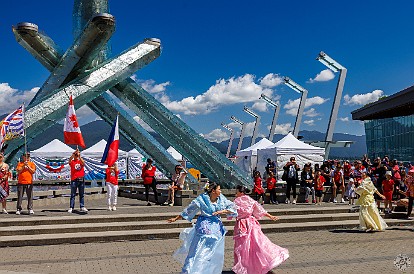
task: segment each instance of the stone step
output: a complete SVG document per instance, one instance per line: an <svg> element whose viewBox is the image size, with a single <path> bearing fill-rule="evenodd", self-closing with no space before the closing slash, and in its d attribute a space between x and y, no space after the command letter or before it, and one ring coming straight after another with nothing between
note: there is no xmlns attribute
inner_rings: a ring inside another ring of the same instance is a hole
<svg viewBox="0 0 414 274"><path fill-rule="evenodd" d="M78 233L65 233L47 234L25 235L3 236L0 239L0 247L16 246L41 245L74 244L97 242L106 242L132 240L169 239L178 237L183 228L174 227L173 223L169 229L132 230L90 232ZM310 231L330 229L353 229L357 228L359 224L359 220L343 220L337 221L308 222L296 224L292 226L292 223L285 223L263 224L261 229L265 233L272 233L292 231ZM413 225L414 223L412 220L404 220L390 219L386 221L389 226L407 225ZM233 232L233 226L226 226L230 237Z"/></svg>
<svg viewBox="0 0 414 274"><path fill-rule="evenodd" d="M111 231L144 230L180 228L190 227L191 223L184 220L175 222L170 224L166 222L167 218L161 221L135 221L113 222L105 222L105 219L101 219L101 222L97 223L73 223L42 225L16 226L0 227L0 236L26 235L43 234L66 233L83 233L88 232ZM354 220L358 219L358 214L354 213L337 213L333 214L320 214L298 215L288 215L281 217L280 221L275 222L266 218L259 221L263 225L267 224L286 223L294 224L310 222L322 222L348 220ZM234 226L236 219L228 220L224 218L222 223L226 226Z"/></svg>
<svg viewBox="0 0 414 274"><path fill-rule="evenodd" d="M75 215L59 216L54 216L48 217L32 215L30 216L7 216L7 218L3 218L0 223L0 227L15 226L28 226L49 225L66 224L89 223L100 223L144 221L162 221L178 215L182 212L177 211L175 212L149 213L130 213L124 214L114 213L114 215L95 215L89 214L79 215ZM278 216L293 215L325 214L349 213L350 206L320 207L313 206L299 207L300 206L293 208L267 208L267 210L270 214ZM98 208L95 210L106 210L103 208Z"/></svg>

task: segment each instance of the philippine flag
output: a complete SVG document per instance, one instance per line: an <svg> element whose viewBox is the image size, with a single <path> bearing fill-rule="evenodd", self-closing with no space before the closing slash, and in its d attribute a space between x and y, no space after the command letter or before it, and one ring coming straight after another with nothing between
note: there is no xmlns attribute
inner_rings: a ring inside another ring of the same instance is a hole
<svg viewBox="0 0 414 274"><path fill-rule="evenodd" d="M65 144L74 145L78 145L84 148L86 147L83 139L79 125L77 119L73 102L72 96L70 96L70 100L69 105L64 124L64 140Z"/></svg>
<svg viewBox="0 0 414 274"><path fill-rule="evenodd" d="M106 164L109 166L111 166L118 160L119 140L118 118L118 115L116 118L109 137L106 146L101 162Z"/></svg>

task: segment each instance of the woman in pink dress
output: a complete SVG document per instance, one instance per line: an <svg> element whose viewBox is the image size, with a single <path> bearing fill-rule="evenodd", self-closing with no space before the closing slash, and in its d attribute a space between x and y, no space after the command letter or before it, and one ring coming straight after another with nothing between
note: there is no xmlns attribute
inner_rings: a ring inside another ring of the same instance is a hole
<svg viewBox="0 0 414 274"><path fill-rule="evenodd" d="M234 265L232 269L236 274L265 274L285 261L289 257L289 253L287 249L278 246L274 244L265 236L261 230L261 226L257 220L265 216L275 221L279 218L266 212L262 206L257 201L245 194L251 192L243 186L237 186L236 198L234 202L237 207L238 216L236 220L234 231Z"/></svg>

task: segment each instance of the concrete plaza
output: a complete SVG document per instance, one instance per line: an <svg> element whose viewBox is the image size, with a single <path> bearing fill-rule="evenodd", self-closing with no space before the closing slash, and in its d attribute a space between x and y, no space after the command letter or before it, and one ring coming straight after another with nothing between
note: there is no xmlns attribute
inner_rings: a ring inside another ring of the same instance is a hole
<svg viewBox="0 0 414 274"><path fill-rule="evenodd" d="M276 269L274 273L403 273L394 266L394 260L399 254L404 254L411 258L412 266L404 273L414 273L414 231L412 226L396 226L384 232L370 233L360 232L356 229L328 230L277 233L270 233L266 235L275 243L290 250L290 259ZM124 241L99 243L52 245L17 247L6 247L0 249L2 256L0 273L140 273L144 274L157 273L180 273L181 266L172 257L172 253L180 246L180 240L176 238L139 241ZM136 212L147 213L166 212L179 212L182 207L162 207L158 206L146 207L142 201L121 198L118 211L114 212L105 211L105 199L91 200L85 205L91 209L89 214L116 214ZM35 216L24 215L20 218L34 218L42 216L57 217L67 215L65 204L35 208ZM232 237L226 237L225 263L223 273L230 273L233 261ZM296 206L283 204L278 206L264 205L268 209L275 207L280 209L291 208ZM17 217L10 214L0 216L4 220ZM337 206L334 204L326 204L326 206ZM295 207L305 207L305 205L298 205Z"/></svg>

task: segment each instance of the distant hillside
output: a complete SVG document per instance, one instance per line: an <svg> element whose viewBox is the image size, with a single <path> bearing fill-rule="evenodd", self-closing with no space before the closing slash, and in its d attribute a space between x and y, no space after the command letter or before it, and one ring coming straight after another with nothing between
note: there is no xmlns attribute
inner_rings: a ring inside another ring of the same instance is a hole
<svg viewBox="0 0 414 274"><path fill-rule="evenodd" d="M334 136L334 140L343 141L354 141L354 144L349 148L335 148L331 149L331 158L359 158L366 153L366 149L365 136L359 136L337 133ZM86 145L89 147L97 143L102 139L106 140L108 137L112 126L101 120L99 120L86 124L81 127L82 132ZM28 145L29 150L34 150L48 143L54 139L58 139L63 141L63 124L57 124L46 130L42 135L36 137L32 143ZM302 140L309 141L314 141L323 140L326 134L315 131L301 131L299 135L304 137ZM228 140L220 143L211 142L213 143L211 144L224 154L226 153L228 144ZM127 140L121 136L120 145L120 149L127 151L133 148L132 146ZM151 135L157 140L167 149L170 145L162 138L157 133L151 132ZM250 147L251 137L244 137L242 148ZM234 155L238 144L239 138L235 138L232 147L232 154ZM284 135L277 134L274 139L275 142L283 138Z"/></svg>

